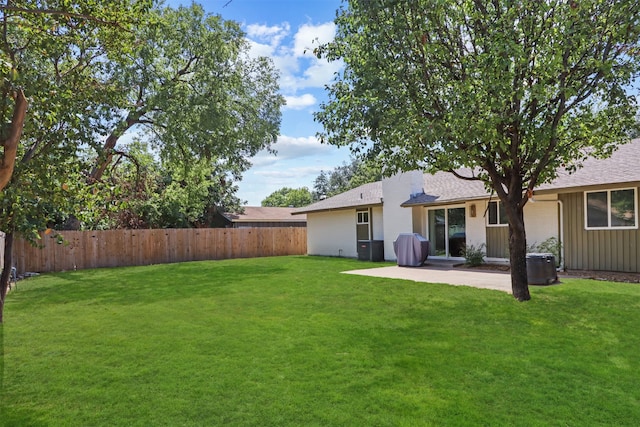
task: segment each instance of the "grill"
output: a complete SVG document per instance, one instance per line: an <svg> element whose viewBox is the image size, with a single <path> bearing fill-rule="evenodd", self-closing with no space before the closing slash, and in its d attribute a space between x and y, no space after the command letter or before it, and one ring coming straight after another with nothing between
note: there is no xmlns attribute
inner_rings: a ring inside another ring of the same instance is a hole
<svg viewBox="0 0 640 427"><path fill-rule="evenodd" d="M397 264L400 266L409 266L414 267L421 266L427 258L429 253L429 241L418 233L401 233L393 243L394 251L397 258Z"/></svg>

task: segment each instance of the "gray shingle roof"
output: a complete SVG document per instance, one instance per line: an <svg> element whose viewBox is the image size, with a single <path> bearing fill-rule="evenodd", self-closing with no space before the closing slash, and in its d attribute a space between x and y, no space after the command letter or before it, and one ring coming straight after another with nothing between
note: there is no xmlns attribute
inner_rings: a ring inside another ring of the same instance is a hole
<svg viewBox="0 0 640 427"><path fill-rule="evenodd" d="M597 185L610 184L640 183L640 139L636 139L626 144L622 145L608 159L588 159L584 162L582 167L571 175L562 169L554 182L537 187L535 191L548 192L553 192ZM485 189L482 182L463 180L448 172L437 172L433 174L424 174L424 194L419 194L404 202L401 206L410 206L430 204L442 204L470 200L487 198L490 194ZM382 191L381 181L364 185L297 210L293 214L375 205L381 205ZM470 169L459 169L459 173L464 176L471 176Z"/></svg>
<svg viewBox="0 0 640 427"><path fill-rule="evenodd" d="M382 205L382 181L372 183L368 183L332 197L322 200L302 208L296 209L293 213L294 215L304 213L330 210L365 206Z"/></svg>
<svg viewBox="0 0 640 427"><path fill-rule="evenodd" d="M437 172L434 174L424 174L423 194L419 194L406 201L401 205L406 206L441 203L451 203L459 201L484 198L488 196L483 183L479 181L471 181L458 178L449 172ZM471 170L467 169L461 169L457 172L462 176L472 177Z"/></svg>
<svg viewBox="0 0 640 427"><path fill-rule="evenodd" d="M540 185L537 189L542 191L551 190L563 190L572 188L606 184L618 184L640 182L640 139L635 139L628 143L620 146L612 155L609 159L599 159L589 158L583 163L583 167L571 174L563 170L559 171L559 174L555 181L549 184Z"/></svg>

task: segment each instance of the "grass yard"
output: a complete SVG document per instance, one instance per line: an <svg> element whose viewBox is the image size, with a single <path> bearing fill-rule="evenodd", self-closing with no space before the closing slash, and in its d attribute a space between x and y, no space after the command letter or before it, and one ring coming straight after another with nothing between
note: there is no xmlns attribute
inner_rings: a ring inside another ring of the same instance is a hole
<svg viewBox="0 0 640 427"><path fill-rule="evenodd" d="M561 286L531 288L533 300L521 304L504 292L340 274L346 270L379 265L344 259L300 256L205 262L82 271L42 276L18 283L20 288L8 296L2 333L4 346L0 423L9 426L400 426L445 425L540 426L640 425L640 285L567 279Z"/></svg>

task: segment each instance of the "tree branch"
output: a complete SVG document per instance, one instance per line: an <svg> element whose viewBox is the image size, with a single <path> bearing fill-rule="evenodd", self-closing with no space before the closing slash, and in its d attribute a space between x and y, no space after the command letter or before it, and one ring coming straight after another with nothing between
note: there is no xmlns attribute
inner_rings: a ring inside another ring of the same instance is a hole
<svg viewBox="0 0 640 427"><path fill-rule="evenodd" d="M22 134L28 105L26 98L22 90L16 90L12 96L15 102L14 110L7 138L0 141L0 145L4 147L2 158L0 160L0 192L4 189L11 179L15 165L18 144Z"/></svg>
<svg viewBox="0 0 640 427"><path fill-rule="evenodd" d="M30 14L43 15L64 16L70 18L74 18L89 21L120 28L123 28L119 22L104 20L91 15L54 9L31 9L14 6L4 5L0 5L0 11L7 12L13 12Z"/></svg>
<svg viewBox="0 0 640 427"><path fill-rule="evenodd" d="M468 181L482 181L481 178L474 176L469 177L467 176L461 175L458 171L453 169L449 169L448 172L452 173L454 176L460 179ZM472 174L473 176L473 171Z"/></svg>

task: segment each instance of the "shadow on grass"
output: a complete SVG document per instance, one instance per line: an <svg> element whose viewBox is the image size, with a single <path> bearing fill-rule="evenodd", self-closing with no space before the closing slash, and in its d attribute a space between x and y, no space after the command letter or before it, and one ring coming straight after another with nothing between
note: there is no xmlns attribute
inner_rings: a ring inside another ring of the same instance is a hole
<svg viewBox="0 0 640 427"><path fill-rule="evenodd" d="M4 328L3 324L0 324L0 405L3 405L4 400ZM0 412L1 415L4 412Z"/></svg>
<svg viewBox="0 0 640 427"><path fill-rule="evenodd" d="M207 295L224 294L235 291L232 288L243 282L256 282L262 278L279 274L287 269L280 266L273 266L263 263L253 266L246 263L236 264L213 261L156 265L148 266L87 270L80 272L71 272L57 273L26 280L19 291L11 294L12 304L18 304L24 301L33 306L85 302L99 304L103 303L125 305L142 303L146 304L169 299L173 300ZM52 288L56 288L56 292L52 292Z"/></svg>

